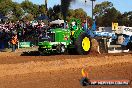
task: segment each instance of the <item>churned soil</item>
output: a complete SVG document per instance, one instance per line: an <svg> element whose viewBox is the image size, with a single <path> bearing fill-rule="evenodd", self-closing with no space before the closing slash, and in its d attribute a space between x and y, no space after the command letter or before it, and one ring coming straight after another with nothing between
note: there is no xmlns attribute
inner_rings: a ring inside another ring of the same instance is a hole
<svg viewBox="0 0 132 88"><path fill-rule="evenodd" d="M91 48L90 54L98 54L98 45L99 45L96 39L91 39L91 45L92 43Z"/></svg>
<svg viewBox="0 0 132 88"><path fill-rule="evenodd" d="M87 55L53 55L49 56L29 55L25 55L20 52L13 52L15 53L7 52L0 52L0 88L83 88L80 83L80 80L82 76L81 73L81 69L83 68L87 71L89 79L127 79L132 80L132 56L129 52L129 54L124 53L120 54L101 54L101 55L96 53ZM87 88L132 88L132 83L129 84L131 85L123 86L90 86Z"/></svg>

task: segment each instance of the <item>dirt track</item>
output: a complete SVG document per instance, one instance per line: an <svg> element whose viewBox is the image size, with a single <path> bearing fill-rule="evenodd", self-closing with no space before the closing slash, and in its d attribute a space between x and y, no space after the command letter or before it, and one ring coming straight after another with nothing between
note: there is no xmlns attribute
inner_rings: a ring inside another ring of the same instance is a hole
<svg viewBox="0 0 132 88"><path fill-rule="evenodd" d="M132 58L131 54L108 54L110 55L105 54L101 55L95 54L91 54L86 56L76 55L64 55L44 56L21 56L20 57L21 53L0 53L1 57L0 58L0 88L82 88L79 82L81 78L81 69L84 67L89 74L89 78L92 79L128 79L132 80ZM128 85L130 86L92 86L92 88L132 88L132 84Z"/></svg>

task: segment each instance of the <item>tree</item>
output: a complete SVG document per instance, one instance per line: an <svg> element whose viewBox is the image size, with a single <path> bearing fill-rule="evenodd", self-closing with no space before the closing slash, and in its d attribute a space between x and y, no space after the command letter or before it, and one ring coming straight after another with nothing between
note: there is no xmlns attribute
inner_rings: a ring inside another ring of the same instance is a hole
<svg viewBox="0 0 132 88"><path fill-rule="evenodd" d="M46 12L46 10L45 5L41 4L43 5L38 5L34 4L28 0L26 0L22 2L21 5L21 6L25 12L26 13L32 14L32 15L35 19L37 17L41 14L45 14Z"/></svg>
<svg viewBox="0 0 132 88"><path fill-rule="evenodd" d="M42 4L42 5L39 6L39 14L46 14L46 6Z"/></svg>
<svg viewBox="0 0 132 88"><path fill-rule="evenodd" d="M67 19L67 20L73 18L77 18L81 20L82 22L85 18L86 20L87 14L82 8L78 8L80 9L76 9L74 10L72 9L68 10Z"/></svg>
<svg viewBox="0 0 132 88"><path fill-rule="evenodd" d="M41 12L39 10L39 5L33 4L33 6L31 10L33 11L29 14L32 14L34 16L32 17L37 17Z"/></svg>
<svg viewBox="0 0 132 88"><path fill-rule="evenodd" d="M30 13L34 10L32 10L33 8L33 3L28 0L26 0L22 2L21 5L21 6L25 12Z"/></svg>
<svg viewBox="0 0 132 88"><path fill-rule="evenodd" d="M14 20L12 21L19 20L21 16L22 14L23 16L23 14L20 4L16 3L17 2L12 2L12 0L2 0L4 1L1 0L0 7L0 13L4 14L3 15L7 16L9 20Z"/></svg>
<svg viewBox="0 0 132 88"><path fill-rule="evenodd" d="M82 20L85 19L86 19L87 15L87 13L81 8L77 9L75 9L75 13L74 17Z"/></svg>
<svg viewBox="0 0 132 88"><path fill-rule="evenodd" d="M108 1L105 1L100 4L96 4L94 9L93 12L95 16L101 16L105 14L105 11L113 7L113 4L112 3Z"/></svg>
<svg viewBox="0 0 132 88"><path fill-rule="evenodd" d="M57 19L62 19L61 10L61 5L54 5L53 8L54 18Z"/></svg>
<svg viewBox="0 0 132 88"><path fill-rule="evenodd" d="M120 22L119 18L120 19L119 17L121 17L121 13L117 10L115 9L117 8L114 8L112 3L107 1L105 1L100 4L97 4L94 9L94 14L96 17L97 25L100 26L111 26L112 24L112 22Z"/></svg>
<svg viewBox="0 0 132 88"><path fill-rule="evenodd" d="M25 21L32 21L34 18L32 14L28 14L22 19Z"/></svg>
<svg viewBox="0 0 132 88"><path fill-rule="evenodd" d="M132 27L132 11L130 11L129 13L128 11L128 16L129 22L129 26Z"/></svg>
<svg viewBox="0 0 132 88"><path fill-rule="evenodd" d="M67 15L67 20L73 18L75 15L75 11L73 9L69 9Z"/></svg>
<svg viewBox="0 0 132 88"><path fill-rule="evenodd" d="M52 17L54 13L53 14L53 9L50 7L48 11L48 16L51 20L52 18Z"/></svg>
<svg viewBox="0 0 132 88"><path fill-rule="evenodd" d="M128 26L132 26L132 11L128 12L125 12L119 17L119 21L120 25Z"/></svg>
<svg viewBox="0 0 132 88"><path fill-rule="evenodd" d="M12 9L13 7L12 11L15 18L14 19L20 20L22 15L25 13L23 12L21 7L20 4L19 4L15 2L12 3Z"/></svg>
<svg viewBox="0 0 132 88"><path fill-rule="evenodd" d="M62 19L63 19L61 12L61 5L54 5L53 8L49 8L48 13L49 18L53 20Z"/></svg>
<svg viewBox="0 0 132 88"><path fill-rule="evenodd" d="M10 11L12 11L12 6L11 8L12 4L12 0L1 0L0 5L0 12L5 15Z"/></svg>
<svg viewBox="0 0 132 88"><path fill-rule="evenodd" d="M108 8L110 9L106 10L106 12L102 18L102 26L112 26L112 22L118 22L118 17L121 13L118 11L113 7L114 8Z"/></svg>

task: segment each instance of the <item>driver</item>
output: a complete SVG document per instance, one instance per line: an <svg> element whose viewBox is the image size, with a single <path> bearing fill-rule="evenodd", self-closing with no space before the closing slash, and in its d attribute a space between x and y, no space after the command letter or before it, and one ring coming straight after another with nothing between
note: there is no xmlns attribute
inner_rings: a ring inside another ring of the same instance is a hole
<svg viewBox="0 0 132 88"><path fill-rule="evenodd" d="M72 29L73 31L77 30L77 26L75 21L73 22L72 23Z"/></svg>

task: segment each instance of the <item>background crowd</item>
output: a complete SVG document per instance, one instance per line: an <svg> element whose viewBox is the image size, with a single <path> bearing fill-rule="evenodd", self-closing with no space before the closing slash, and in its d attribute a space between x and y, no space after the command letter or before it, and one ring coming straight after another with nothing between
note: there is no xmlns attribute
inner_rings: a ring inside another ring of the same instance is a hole
<svg viewBox="0 0 132 88"><path fill-rule="evenodd" d="M18 38L19 42L25 42L23 41L34 43L32 44L37 45L38 40L39 42L39 38L42 34L44 30L45 31L46 26L44 22L40 20L41 21L25 21L27 22L21 21L17 21L16 23L12 22L8 22L2 23L0 25L0 49L6 48L10 48L11 46L10 41L13 35L16 34Z"/></svg>

